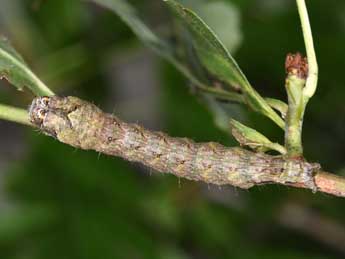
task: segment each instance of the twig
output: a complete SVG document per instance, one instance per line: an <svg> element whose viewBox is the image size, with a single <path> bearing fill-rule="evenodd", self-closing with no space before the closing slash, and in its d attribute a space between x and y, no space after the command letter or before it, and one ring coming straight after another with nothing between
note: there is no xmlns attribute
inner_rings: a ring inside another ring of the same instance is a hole
<svg viewBox="0 0 345 259"><path fill-rule="evenodd" d="M286 82L286 91L287 89L289 103L285 131L285 146L287 150L287 155L290 157L303 157L302 132L303 119L307 103L316 91L318 78L318 68L311 29L307 10L305 0L296 0L302 28L307 56L307 61L298 53L295 55L288 54L286 62L286 67L288 74Z"/></svg>
<svg viewBox="0 0 345 259"><path fill-rule="evenodd" d="M314 174L314 181L318 191L320 192L327 193L332 195L341 197L345 197L345 178L337 175L321 171ZM26 125L33 126L28 119L28 114L26 110L8 106L0 105L0 119L6 120ZM287 184L285 185L301 188L311 189L311 187L304 184ZM265 177L261 178L263 179L257 181L257 185L267 184ZM218 179L222 182L228 181L226 179ZM269 184L281 184L276 182L272 182ZM223 176L224 178L227 176Z"/></svg>
<svg viewBox="0 0 345 259"><path fill-rule="evenodd" d="M288 54L286 60L285 66L288 73L285 86L287 92L288 98L288 107L286 119L285 134L285 145L287 152L287 156L292 157L303 157L302 134L302 129L305 105L303 94L303 89L305 85L307 74L307 63L305 59L298 52L296 55Z"/></svg>
<svg viewBox="0 0 345 259"><path fill-rule="evenodd" d="M330 194L341 197L345 197L345 178L337 175L322 171L317 173L314 177L315 183L319 190L322 192Z"/></svg>
<svg viewBox="0 0 345 259"><path fill-rule="evenodd" d="M314 181L318 192L326 193L335 196L341 197L345 197L345 177L339 176L335 174L323 171L318 171L314 176ZM287 184L285 185L296 187L298 188L311 189L310 187L303 184Z"/></svg>
<svg viewBox="0 0 345 259"><path fill-rule="evenodd" d="M317 191L327 193L336 196L345 197L345 178L324 172L317 172L312 178L316 186ZM283 185L309 189L316 191L313 187L306 182L300 181L297 184L291 171L292 175L286 176L285 183L282 183L276 174L263 173L262 171L251 171L251 178L256 180L247 185L243 181L241 188L248 188L256 185L271 184L283 184ZM227 173L225 174L221 174L217 173L213 175L213 171L204 171L208 175L201 175L206 178L197 178L196 172L189 172L185 174L178 174L180 177L199 180L206 182L220 184L231 184L236 179L230 178L236 176ZM0 119L8 120L32 126L34 126L28 122L26 110L0 105ZM250 152L238 148L230 152L235 152L238 156L242 152ZM208 147L213 150L220 146L216 143L210 143ZM158 133L157 137L161 138L161 141L167 141L168 137L164 134L160 135ZM188 146L183 147L186 148L191 144L191 140L181 139L182 142ZM143 129L139 127L135 129L140 133ZM152 160L151 161L154 165L157 161ZM127 127L124 123L121 127ZM114 141L108 138L107 141ZM119 123L119 121L115 121L115 123ZM257 166L264 166L262 164ZM162 166L166 166L163 163ZM194 174L194 177L190 176ZM291 177L291 182L289 178L289 177ZM221 157L219 161L221 161ZM180 170L182 170L181 166Z"/></svg>

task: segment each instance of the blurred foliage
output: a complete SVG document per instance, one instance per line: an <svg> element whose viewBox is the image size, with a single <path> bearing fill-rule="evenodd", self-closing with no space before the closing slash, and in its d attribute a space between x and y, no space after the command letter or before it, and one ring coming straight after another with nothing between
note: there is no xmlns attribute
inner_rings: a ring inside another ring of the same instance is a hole
<svg viewBox="0 0 345 259"><path fill-rule="evenodd" d="M4 186L8 205L0 204L0 257L8 259L85 258L291 258L344 258L344 245L332 246L312 235L281 224L278 216L283 205L293 200L343 226L336 231L343 232L345 227L343 200L319 194L278 186L257 187L247 192L226 187L220 188L177 179L173 176L150 174L138 166L116 158L101 156L93 152L78 151L38 134L26 128L28 153L18 161L13 160L9 168L1 173L5 178ZM87 1L67 0L2 0L0 4L0 32L8 36L33 69L56 93L77 95L101 105L112 100L111 95L128 86L109 81L109 64L115 61L121 66L138 51L147 51L123 22L113 13ZM320 79L318 92L309 105L305 119L304 142L306 157L321 162L326 169L336 172L344 168L345 140L344 130L345 110L343 103L345 92L342 66L345 55L345 20L343 15L345 3L333 0L329 1L316 0L308 2L320 68ZM243 42L238 46L239 39L233 39L236 59L256 90L264 95L284 100L284 61L286 53L304 50L297 12L293 0L220 0L216 2L237 7L242 20L238 22ZM213 116L204 104L208 103L222 115L230 113L275 141L282 132L262 116L233 104L226 104L221 112L212 106L213 100L195 98L184 77L165 61L157 60L155 69L159 83L159 109L162 119L159 128L174 136L187 136L199 141L217 141L228 145L235 144L234 140L214 125L218 118ZM172 21L170 13L161 1L151 0L144 1L132 0L133 4L142 18L160 34L165 35L169 28L177 29ZM19 93L1 81L0 102L27 105L32 97L30 93ZM211 25L225 26L214 30L222 32L233 30L224 17L223 24L213 19L199 3L209 4L215 1L183 0L184 4L193 7ZM24 138L14 138L12 143L25 142ZM313 227L315 231L323 232L321 224ZM7 126L1 121L0 128ZM11 132L3 137L10 138ZM133 71L134 78L138 71Z"/></svg>

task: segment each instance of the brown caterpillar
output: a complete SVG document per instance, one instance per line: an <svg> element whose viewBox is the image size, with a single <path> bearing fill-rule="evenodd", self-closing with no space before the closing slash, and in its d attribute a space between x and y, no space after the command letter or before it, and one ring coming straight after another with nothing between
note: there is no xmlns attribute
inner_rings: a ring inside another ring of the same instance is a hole
<svg viewBox="0 0 345 259"><path fill-rule="evenodd" d="M160 172L169 172L180 177L221 185L229 184L243 188L249 188L257 184L271 183L292 184L298 184L316 190L313 178L313 173L320 168L319 164L308 163L302 160L286 159L280 156L273 156L261 153L256 153L237 147L230 148L214 142L204 143L197 143L185 138L174 138L160 132L149 131L136 124L125 123L113 115L102 112L99 108L92 104L75 97L54 97L41 97L34 99L30 107L29 112L31 122L38 127L46 134L54 137L60 141L75 147L87 150L91 149L108 155L119 156L130 161L139 162Z"/></svg>

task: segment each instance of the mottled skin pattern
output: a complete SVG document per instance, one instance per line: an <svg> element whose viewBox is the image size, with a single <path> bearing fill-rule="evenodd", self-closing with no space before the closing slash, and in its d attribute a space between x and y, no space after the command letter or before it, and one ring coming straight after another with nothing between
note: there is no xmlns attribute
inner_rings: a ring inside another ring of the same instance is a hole
<svg viewBox="0 0 345 259"><path fill-rule="evenodd" d="M313 172L319 169L319 165L310 163L300 160L288 160L278 156L272 156L260 153L256 153L240 148L230 148L214 142L204 143L196 143L189 139L183 138L174 138L160 132L149 131L136 124L125 123L113 115L102 112L99 108L92 104L75 97L41 97L34 99L29 111L31 122L38 127L46 134L54 137L60 141L75 147L87 150L91 149L108 155L119 156L130 161L140 162L151 168L161 172L169 172L177 176L198 181L202 181L219 185L229 184L243 188L249 188L257 184L271 183L294 184L300 184L316 190L313 178Z"/></svg>

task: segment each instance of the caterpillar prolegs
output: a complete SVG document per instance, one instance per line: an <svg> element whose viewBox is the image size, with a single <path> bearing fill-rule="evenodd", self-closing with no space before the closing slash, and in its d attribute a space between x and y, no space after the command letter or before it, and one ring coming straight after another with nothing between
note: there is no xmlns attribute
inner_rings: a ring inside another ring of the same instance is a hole
<svg viewBox="0 0 345 259"><path fill-rule="evenodd" d="M174 138L160 132L150 131L136 124L125 123L112 114L105 113L93 104L75 97L54 97L39 97L33 100L29 110L30 120L46 134L54 137L60 141L75 147L87 150L95 150L105 154L122 157L127 160L141 163L160 172L169 172L180 177L221 185L229 184L243 188L249 188L257 184L271 183L292 184L298 184L316 190L312 174L320 168L319 164L309 163L302 160L286 159L280 156L273 156L261 153L257 153L237 147L226 147L220 144L212 142L206 143L198 143L186 138Z"/></svg>

